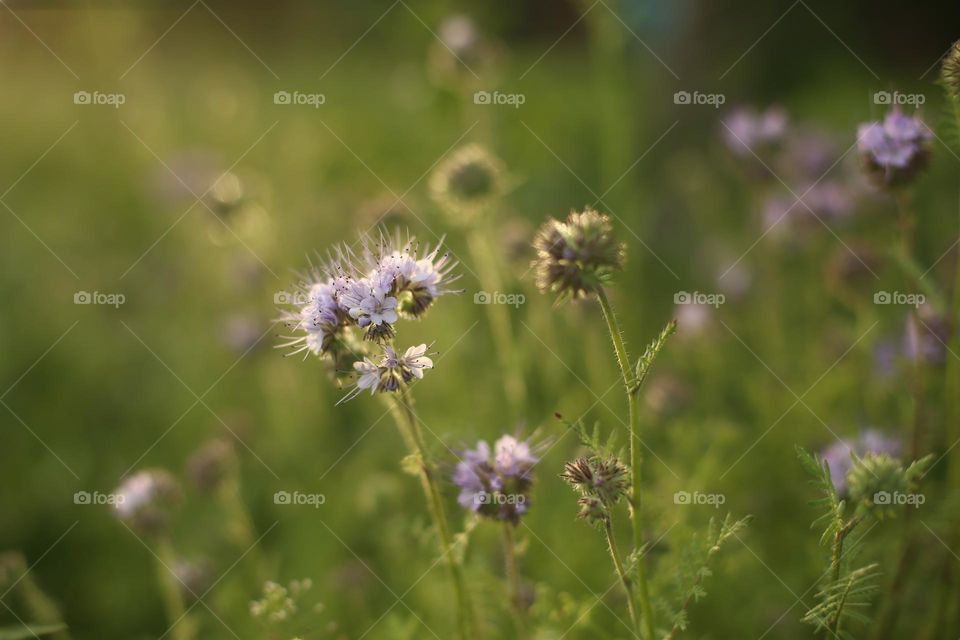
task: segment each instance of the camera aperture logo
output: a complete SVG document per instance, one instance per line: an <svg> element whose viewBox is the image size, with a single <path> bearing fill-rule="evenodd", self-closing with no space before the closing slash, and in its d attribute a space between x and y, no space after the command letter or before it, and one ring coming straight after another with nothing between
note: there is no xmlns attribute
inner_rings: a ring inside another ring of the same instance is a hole
<svg viewBox="0 0 960 640"><path fill-rule="evenodd" d="M518 108L525 103L526 99L525 94L519 93L505 93L498 91L491 92L480 90L474 93L473 100L475 105L503 105L512 106Z"/></svg>
<svg viewBox="0 0 960 640"><path fill-rule="evenodd" d="M107 93L96 91L91 92L82 90L73 93L73 103L77 105L110 106L117 109L126 102L126 98L125 94L119 93Z"/></svg>
<svg viewBox="0 0 960 640"><path fill-rule="evenodd" d="M708 505L718 509L722 505L727 501L724 494L703 493L699 491L690 492L681 490L674 493L673 500L675 505Z"/></svg>
<svg viewBox="0 0 960 640"><path fill-rule="evenodd" d="M105 293L97 291L90 292L84 291L77 291L73 298L74 304L83 305L105 305L117 308L125 303L125 295L121 293Z"/></svg>
<svg viewBox="0 0 960 640"><path fill-rule="evenodd" d="M309 295L303 292L278 291L274 293L273 299L275 304L280 305L287 305L304 306L310 303Z"/></svg>
<svg viewBox="0 0 960 640"><path fill-rule="evenodd" d="M873 96L873 103L876 105L885 105L890 106L894 105L903 106L913 106L917 107L923 105L927 99L923 93L902 93L898 91L889 92L887 91L876 91Z"/></svg>
<svg viewBox="0 0 960 640"><path fill-rule="evenodd" d="M711 106L717 109L726 102L725 94L719 93L704 93L697 91L691 92L683 90L675 92L673 99L675 105L704 105Z"/></svg>
<svg viewBox="0 0 960 640"><path fill-rule="evenodd" d="M89 492L87 491L78 491L74 493L73 500L75 505L101 505L116 506L122 504L126 497L122 494L102 493L98 491Z"/></svg>
<svg viewBox="0 0 960 640"><path fill-rule="evenodd" d="M326 499L324 494L312 493L305 493L298 491L290 492L281 490L274 493L274 504L281 505L304 506L311 506L314 508L318 508L325 503Z"/></svg>
<svg viewBox="0 0 960 640"><path fill-rule="evenodd" d="M920 293L904 293L896 291L892 292L884 291L875 292L873 299L875 305L902 305L911 306L918 308L926 303L926 298L924 294Z"/></svg>
<svg viewBox="0 0 960 640"><path fill-rule="evenodd" d="M480 505L494 505L498 506L511 505L521 505L526 503L526 496L523 494L506 494L497 492L493 493L483 491L476 494L474 497L475 504Z"/></svg>
<svg viewBox="0 0 960 640"><path fill-rule="evenodd" d="M875 505L886 506L892 505L897 506L911 506L918 508L925 503L925 494L904 493L897 491L893 492L881 491L874 494L873 501Z"/></svg>
<svg viewBox="0 0 960 640"><path fill-rule="evenodd" d="M696 291L691 292L685 291L681 291L674 294L674 303L678 305L705 305L717 308L725 303L725 295L721 293L707 293Z"/></svg>
<svg viewBox="0 0 960 640"><path fill-rule="evenodd" d="M274 93L273 100L274 104L279 105L311 106L314 108L318 108L326 102L325 94L319 93L308 93L297 91L290 92L281 90Z"/></svg>
<svg viewBox="0 0 960 640"><path fill-rule="evenodd" d="M525 295L521 293L510 293L479 291L474 295L474 304L497 304L514 306L516 308L524 304L526 300Z"/></svg>

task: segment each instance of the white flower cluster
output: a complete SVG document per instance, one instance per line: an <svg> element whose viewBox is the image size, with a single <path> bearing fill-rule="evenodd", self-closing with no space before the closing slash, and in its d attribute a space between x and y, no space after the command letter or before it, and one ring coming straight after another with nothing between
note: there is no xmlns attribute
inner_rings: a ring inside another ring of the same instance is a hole
<svg viewBox="0 0 960 640"><path fill-rule="evenodd" d="M292 299L294 309L285 313L283 318L297 333L281 346L293 347L293 353L308 352L338 361L345 356L354 360L352 366L358 376L357 386L344 399L355 397L361 391L396 391L401 383L423 377L423 370L432 367L432 360L426 356L426 344L410 348L399 358L389 343L395 337L395 326L400 319L420 318L439 296L456 292L449 287L459 276L451 273L456 264L447 253L441 253L441 245L421 248L414 236L403 239L399 231L391 236L382 232L376 238L364 236L360 252L343 245L337 246L320 266L312 269ZM383 355L376 358L357 354L368 350L362 343L364 339L382 345Z"/></svg>

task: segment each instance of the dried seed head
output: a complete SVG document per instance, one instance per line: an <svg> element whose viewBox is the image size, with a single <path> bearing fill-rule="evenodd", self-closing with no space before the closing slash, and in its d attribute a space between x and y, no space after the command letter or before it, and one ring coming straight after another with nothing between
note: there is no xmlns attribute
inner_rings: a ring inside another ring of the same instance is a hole
<svg viewBox="0 0 960 640"><path fill-rule="evenodd" d="M490 204L506 191L505 169L501 161L492 155L480 145L471 144L456 151L439 165L433 173L430 180L431 195L445 211L457 215L457 221L462 222L467 221L477 212Z"/></svg>
<svg viewBox="0 0 960 640"><path fill-rule="evenodd" d="M564 222L551 218L540 227L534 239L534 247L538 255L532 265L536 272L537 286L544 292L560 293L562 297L580 298L596 292L600 286L609 280L613 273L622 269L625 258L625 246L614 238L610 217L588 207L581 212L572 212Z"/></svg>
<svg viewBox="0 0 960 640"><path fill-rule="evenodd" d="M577 517L585 520L592 525L598 525L606 522L609 517L608 509L600 499L593 496L584 496L578 500L579 509Z"/></svg>
<svg viewBox="0 0 960 640"><path fill-rule="evenodd" d="M947 91L949 96L954 100L960 101L960 39L952 47L944 59L941 71L941 80Z"/></svg>
<svg viewBox="0 0 960 640"><path fill-rule="evenodd" d="M598 457L586 458L582 457L566 464L561 477L565 480L576 490L585 496L591 496L599 499L606 505L614 504L626 495L628 485L627 468L614 457L604 459Z"/></svg>

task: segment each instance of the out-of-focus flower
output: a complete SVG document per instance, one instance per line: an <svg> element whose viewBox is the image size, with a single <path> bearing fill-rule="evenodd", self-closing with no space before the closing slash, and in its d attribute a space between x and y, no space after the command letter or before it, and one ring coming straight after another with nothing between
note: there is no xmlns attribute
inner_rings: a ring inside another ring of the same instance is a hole
<svg viewBox="0 0 960 640"><path fill-rule="evenodd" d="M470 144L455 151L442 161L432 173L429 184L431 196L444 210L452 215L453 221L460 223L469 222L473 216L491 204L508 190L506 171L503 163L478 144Z"/></svg>
<svg viewBox="0 0 960 640"><path fill-rule="evenodd" d="M178 585L179 585L184 598L189 602L198 599L209 590L213 583L214 577L209 563L203 560L197 561L182 559L177 560L172 568L172 572Z"/></svg>
<svg viewBox="0 0 960 640"><path fill-rule="evenodd" d="M493 39L484 35L472 19L463 15L453 15L446 18L437 29L438 38L432 43L428 57L428 70L431 78L438 83L459 91L468 91L477 87L480 77L489 82L495 73L499 60L502 56L502 47Z"/></svg>
<svg viewBox="0 0 960 640"><path fill-rule="evenodd" d="M178 484L172 475L162 469L151 469L140 471L127 477L115 491L115 499L114 506L117 516L135 530L141 533L158 533L166 528L172 508L179 500L180 492Z"/></svg>
<svg viewBox="0 0 960 640"><path fill-rule="evenodd" d="M939 315L928 305L920 306L916 313L910 313L907 320L904 338L904 354L910 361L921 361L931 364L943 364L946 359L947 351L947 345L951 337L950 324L947 318Z"/></svg>
<svg viewBox="0 0 960 640"><path fill-rule="evenodd" d="M532 265L536 273L537 286L544 293L550 292L560 294L561 298L582 298L594 293L618 271L623 269L625 258L625 246L615 238L610 218L588 207L582 212L571 212L564 222L550 217L538 230L533 242L537 255Z"/></svg>
<svg viewBox="0 0 960 640"><path fill-rule="evenodd" d="M955 100L960 100L960 40L954 43L949 52L944 59L941 71L941 80L949 95Z"/></svg>
<svg viewBox="0 0 960 640"><path fill-rule="evenodd" d="M732 112L725 121L722 133L725 141L730 150L737 155L744 156L761 155L765 149L778 143L782 140L787 130L788 119L785 111L777 107L772 107L760 113L753 109L741 107Z"/></svg>
<svg viewBox="0 0 960 640"><path fill-rule="evenodd" d="M681 380L670 374L662 373L653 377L644 386L644 399L648 407L658 416L668 416L679 410L689 402L691 391Z"/></svg>
<svg viewBox="0 0 960 640"><path fill-rule="evenodd" d="M263 329L255 317L243 314L232 314L224 320L223 339L228 348L239 354L245 354L256 346L261 337Z"/></svg>
<svg viewBox="0 0 960 640"><path fill-rule="evenodd" d="M532 451L530 443L505 434L495 442L493 452L485 441L479 441L475 449L464 451L452 477L453 483L461 489L457 500L462 507L479 515L516 524L522 515L528 511L530 504L530 493L533 483L532 468L539 461Z"/></svg>
<svg viewBox="0 0 960 640"><path fill-rule="evenodd" d="M895 186L905 184L914 178L917 173L926 167L930 153L929 142L932 138L932 134L928 127L918 117L906 115L899 108L894 108L880 121L864 123L859 126L857 144L865 170L874 182L884 186Z"/></svg>
<svg viewBox="0 0 960 640"><path fill-rule="evenodd" d="M210 493L216 490L227 476L235 470L237 462L236 452L231 441L224 438L214 438L206 443L190 456L187 462L187 475L192 485L199 491L206 493Z"/></svg>
<svg viewBox="0 0 960 640"><path fill-rule="evenodd" d="M861 458L869 454L883 454L893 457L898 456L901 448L900 441L877 430L869 429L864 431L854 441L844 440L838 440L821 452L820 457L826 462L829 467L833 484L839 494L846 494L848 486L848 477L854 466L853 454Z"/></svg>
<svg viewBox="0 0 960 640"><path fill-rule="evenodd" d="M263 585L263 598L250 602L250 612L253 618L262 620L271 623L279 623L287 621L294 617L300 609L299 601L305 593L312 588L312 581L308 578L300 580L295 580L284 586L272 581L268 581Z"/></svg>

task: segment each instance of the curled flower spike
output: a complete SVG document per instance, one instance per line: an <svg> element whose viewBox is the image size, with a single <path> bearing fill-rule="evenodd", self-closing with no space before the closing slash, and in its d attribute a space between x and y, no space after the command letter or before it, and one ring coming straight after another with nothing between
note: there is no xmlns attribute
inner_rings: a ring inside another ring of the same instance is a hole
<svg viewBox="0 0 960 640"><path fill-rule="evenodd" d="M529 509L531 488L533 483L532 468L539 460L534 456L529 442L505 434L495 442L493 452L485 441L479 441L475 449L464 451L452 477L453 483L461 489L458 501L462 507L481 516L516 523Z"/></svg>
<svg viewBox="0 0 960 640"><path fill-rule="evenodd" d="M560 293L561 297L582 298L594 293L609 280L613 273L622 269L625 258L625 246L614 237L610 218L588 207L582 212L572 212L564 222L551 218L542 225L535 236L534 245L537 255L532 265L536 273L537 286L544 292Z"/></svg>
<svg viewBox="0 0 960 640"><path fill-rule="evenodd" d="M854 441L838 440L821 452L820 456L828 465L831 475L831 480L839 495L846 495L848 486L848 477L854 466L854 457L863 457L873 454L884 454L894 457L898 455L901 449L901 443L896 439L886 435L874 429L864 430Z"/></svg>
<svg viewBox="0 0 960 640"><path fill-rule="evenodd" d="M440 250L442 241L433 247L420 245L413 235L403 238L398 230L393 236L382 231L376 236L361 237L362 250L356 251L345 245L336 245L326 259L302 276L302 284L293 292L276 294L277 302L293 306L281 317L294 332L281 347L292 347L294 354L304 352L327 357L338 367L344 364L349 367L368 350L360 344L361 339L382 343L394 338L398 320L421 318L440 296L461 292L450 287L460 276L452 272L458 264Z"/></svg>
<svg viewBox="0 0 960 640"><path fill-rule="evenodd" d="M960 100L960 39L954 44L944 59L941 71L941 81L946 89L949 96L954 100Z"/></svg>
<svg viewBox="0 0 960 640"><path fill-rule="evenodd" d="M430 185L431 195L446 211L470 217L478 211L488 205L507 190L506 171L501 161L496 158L480 145L472 144L459 149L439 164L431 176Z"/></svg>
<svg viewBox="0 0 960 640"><path fill-rule="evenodd" d="M369 388L371 395L380 392L395 392L404 384L423 378L425 370L433 368L433 360L426 354L427 344L407 348L402 356L398 356L392 347L385 345L383 356L376 362L368 357L354 363L353 367L358 377L355 387L337 403L347 402Z"/></svg>
<svg viewBox="0 0 960 640"><path fill-rule="evenodd" d="M921 171L926 168L930 155L929 145L932 135L930 129L917 117L907 115L895 108L888 113L881 122L870 122L861 124L858 130L858 147L865 170L872 180L882 186L897 186L909 183Z"/></svg>

